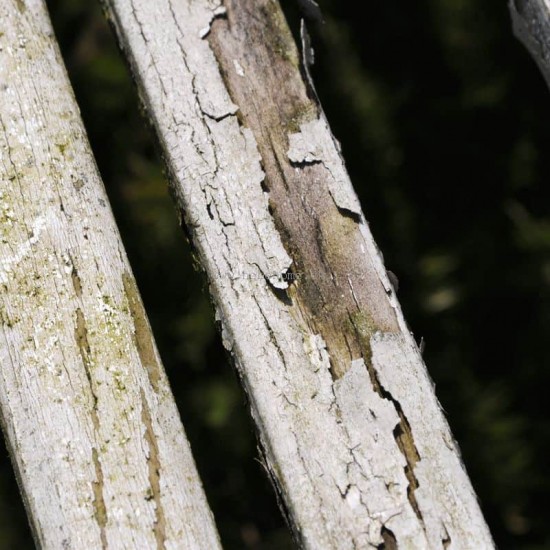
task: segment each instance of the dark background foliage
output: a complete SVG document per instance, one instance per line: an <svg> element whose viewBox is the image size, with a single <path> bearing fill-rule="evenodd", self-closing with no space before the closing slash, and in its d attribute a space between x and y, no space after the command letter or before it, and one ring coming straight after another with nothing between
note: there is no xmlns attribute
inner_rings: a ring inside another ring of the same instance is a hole
<svg viewBox="0 0 550 550"><path fill-rule="evenodd" d="M352 178L389 269L400 277L400 299L412 331L426 339L425 359L498 545L502 549L550 550L548 514L550 430L548 410L550 311L550 188L544 183L550 173L550 95L533 62L513 38L504 0L370 0L361 4L361 16L356 2L324 0L325 24L311 26L317 58L314 75L324 108L343 149ZM79 104L193 449L226 549L282 550L293 547L260 463L245 401L220 345L203 280L197 274L170 201L151 131L139 114L136 91L97 4L80 0L50 0L48 4ZM0 476L0 548L28 548L32 544L5 449ZM299 20L295 0L282 1L293 29Z"/></svg>

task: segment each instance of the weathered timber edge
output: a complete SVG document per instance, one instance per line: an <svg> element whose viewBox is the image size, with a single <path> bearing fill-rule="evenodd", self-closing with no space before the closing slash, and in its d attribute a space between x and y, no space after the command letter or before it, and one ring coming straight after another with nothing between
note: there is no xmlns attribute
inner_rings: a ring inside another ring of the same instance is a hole
<svg viewBox="0 0 550 550"><path fill-rule="evenodd" d="M4 0L0 6L0 410L5 434L38 547L52 550L91 548L219 548L218 537L155 344L87 139L45 8L42 0Z"/></svg>
<svg viewBox="0 0 550 550"><path fill-rule="evenodd" d="M492 540L415 342L403 318L397 299L325 118L302 79L299 54L276 0L198 0L190 1L104 0L106 11L131 66L141 99L161 143L177 205L208 277L224 344L232 355L249 397L267 468L277 488L297 540L305 548L493 548Z"/></svg>

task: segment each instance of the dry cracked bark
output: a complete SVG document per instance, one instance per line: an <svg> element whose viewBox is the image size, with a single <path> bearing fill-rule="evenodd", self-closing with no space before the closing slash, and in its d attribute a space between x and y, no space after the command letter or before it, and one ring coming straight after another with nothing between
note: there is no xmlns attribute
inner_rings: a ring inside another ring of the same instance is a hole
<svg viewBox="0 0 550 550"><path fill-rule="evenodd" d="M42 0L5 0L0 3L0 219L0 407L3 426L38 547L48 549L93 548L219 548L218 537L155 344L87 139Z"/></svg>
<svg viewBox="0 0 550 550"><path fill-rule="evenodd" d="M170 175L174 197L208 279L225 346L231 353L250 401L266 465L299 544L310 549L331 548L493 548L492 540L416 344L404 320L395 293L344 166L339 149L304 74L299 55L277 0L217 0L104 0L106 11L129 61L146 112L156 130Z"/></svg>

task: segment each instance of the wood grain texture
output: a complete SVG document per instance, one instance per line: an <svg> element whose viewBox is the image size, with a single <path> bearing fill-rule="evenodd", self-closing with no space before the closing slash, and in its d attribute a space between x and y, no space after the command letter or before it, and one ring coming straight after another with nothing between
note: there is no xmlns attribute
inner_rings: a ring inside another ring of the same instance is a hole
<svg viewBox="0 0 550 550"><path fill-rule="evenodd" d="M0 5L0 405L3 426L38 547L49 549L126 548L219 548L218 537L143 307L96 167L42 0L4 0Z"/></svg>
<svg viewBox="0 0 550 550"><path fill-rule="evenodd" d="M145 108L161 142L176 202L208 276L225 347L230 351L249 397L266 464L299 545L310 549L405 548L493 548L492 540L415 342L405 321L324 114L303 80L299 54L276 0L158 0L105 0L106 10L129 61Z"/></svg>

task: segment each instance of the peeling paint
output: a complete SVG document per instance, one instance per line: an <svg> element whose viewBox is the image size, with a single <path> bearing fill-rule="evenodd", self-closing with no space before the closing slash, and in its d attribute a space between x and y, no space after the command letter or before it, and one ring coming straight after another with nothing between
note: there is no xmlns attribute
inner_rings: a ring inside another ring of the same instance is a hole
<svg viewBox="0 0 550 550"><path fill-rule="evenodd" d="M307 164L322 163L329 173L328 182L329 189L335 203L339 208L362 217L361 207L352 186L342 160L336 149L333 138L325 118L323 114L319 118L300 124L300 132L288 134L289 144L288 157L290 161L298 165L303 163Z"/></svg>
<svg viewBox="0 0 550 550"><path fill-rule="evenodd" d="M445 423L428 387L424 402L413 404L400 390L404 378L412 388L423 366L417 350L401 347L402 357L380 356L379 333L410 338L392 287L345 170L339 147L299 73L299 56L279 6L272 0L225 0L227 14L212 24L212 2L133 2L134 14L122 0L109 0L124 50L132 52L130 59L151 120L161 138L179 210L184 211L198 257L207 275L225 347L230 350L249 399L263 449L265 466L287 506L289 522L300 545L306 548L365 548L369 547L436 548L441 545L440 513L453 517L453 526L459 530L472 523L483 526L482 517L468 490L461 492L462 505L449 512L446 483L469 488L459 460L438 437L433 439L423 431L423 421L442 427ZM442 460L429 449L432 439L446 452L445 481L423 476L425 464L438 471ZM283 288L274 286L290 267L300 278ZM483 547L490 538L482 526L473 538ZM420 522L414 503L430 521ZM424 415L418 418L414 406Z"/></svg>
<svg viewBox="0 0 550 550"><path fill-rule="evenodd" d="M208 25L199 30L198 34L199 38L203 39L207 37L210 32L212 23L216 18L226 16L226 8L223 6L219 6L212 11L211 19L208 23Z"/></svg>
<svg viewBox="0 0 550 550"><path fill-rule="evenodd" d="M244 77L245 75L244 70L238 61L239 60L234 59L233 62L235 69L236 73L241 77Z"/></svg>

